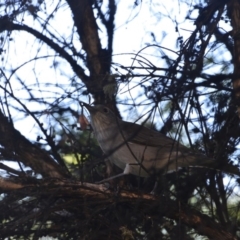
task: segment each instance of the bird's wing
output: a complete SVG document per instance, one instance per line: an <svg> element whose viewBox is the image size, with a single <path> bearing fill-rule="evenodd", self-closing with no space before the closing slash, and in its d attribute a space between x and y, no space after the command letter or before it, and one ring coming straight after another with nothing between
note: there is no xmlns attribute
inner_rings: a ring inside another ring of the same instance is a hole
<svg viewBox="0 0 240 240"><path fill-rule="evenodd" d="M141 125L139 125L129 122L122 122L124 131L122 131L123 134L126 139L126 140L131 142L136 143L147 146L160 147L176 148L181 148L181 149L186 151L188 148L182 145L170 138L161 133L154 130L152 130Z"/></svg>
<svg viewBox="0 0 240 240"><path fill-rule="evenodd" d="M196 151L193 151L189 148L168 137L161 133L147 128L143 126L135 124L128 122L123 122L122 126L124 130L124 138L126 141L147 146L154 147L158 147L161 151L162 157L167 152L171 152L171 155L167 155L167 158L177 156L182 161L178 163L182 166L206 165L208 165L214 161L210 158Z"/></svg>

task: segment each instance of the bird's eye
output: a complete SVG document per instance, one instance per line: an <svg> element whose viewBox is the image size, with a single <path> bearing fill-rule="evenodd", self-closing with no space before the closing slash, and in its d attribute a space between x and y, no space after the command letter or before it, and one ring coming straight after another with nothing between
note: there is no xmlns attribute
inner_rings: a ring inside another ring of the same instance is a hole
<svg viewBox="0 0 240 240"><path fill-rule="evenodd" d="M105 107L104 106L103 111L104 113L108 113L109 111L109 109Z"/></svg>

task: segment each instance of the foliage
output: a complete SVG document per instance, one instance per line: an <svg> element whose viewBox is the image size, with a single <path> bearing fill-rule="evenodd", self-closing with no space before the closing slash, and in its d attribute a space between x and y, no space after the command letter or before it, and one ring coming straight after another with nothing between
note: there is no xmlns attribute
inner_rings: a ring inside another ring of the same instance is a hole
<svg viewBox="0 0 240 240"><path fill-rule="evenodd" d="M1 109L0 114L0 168L2 173L0 184L1 193L0 208L0 225L1 239L36 239L46 235L60 239L240 239L239 218L239 152L240 62L239 18L240 4L238 0L195 0L193 4L188 1L173 1L173 8L185 9L186 15L183 20L173 19L174 11L168 13L160 1L130 1L128 6L132 13L123 26L128 27L131 21L140 17L141 10L147 6L155 22L169 21L176 27L167 33L158 28L145 34L149 37L135 53L117 55L114 46L114 38L118 30L115 26L115 19L124 12L120 12L121 3L113 0L20 1L0 0L1 79L0 88ZM111 108L118 116L149 125L178 141L182 141L194 151L198 151L215 160L214 169L186 169L159 177L160 185L156 196L149 194L153 186L156 175L146 179L131 176L111 181L108 188L104 185L95 182L122 171L108 163L89 130L79 131L78 116L83 113L79 101L91 101L97 104L103 104ZM163 45L164 39L175 29L176 43L175 49ZM71 156L75 156L76 160L72 165L66 160ZM26 39L25 47L19 49L21 39ZM8 165L6 161L14 161L17 167ZM117 58L123 55L126 61L121 61ZM185 23L189 29L182 29Z"/></svg>

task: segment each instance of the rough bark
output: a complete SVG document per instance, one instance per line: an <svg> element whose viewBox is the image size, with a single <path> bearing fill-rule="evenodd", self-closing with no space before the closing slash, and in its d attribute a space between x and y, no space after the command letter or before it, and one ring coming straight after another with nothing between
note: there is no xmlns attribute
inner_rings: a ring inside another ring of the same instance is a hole
<svg viewBox="0 0 240 240"><path fill-rule="evenodd" d="M159 216L164 216L178 221L196 230L199 234L207 236L211 239L228 240L233 240L238 239L229 232L226 227L219 224L214 221L210 217L195 210L185 205L164 196L155 196L147 194L142 194L126 191L120 191L117 195L117 204L127 204L140 211L145 213L148 217L153 219ZM99 185L88 183L84 183L66 180L59 180L43 181L39 180L39 182L35 184L14 183L9 180L1 178L0 181L0 187L4 192L13 191L11 190L29 189L29 193L31 197L31 188L35 193L36 187L39 188L38 193L41 195L37 197L46 197L53 193L52 197L65 197L69 196L78 199L80 207L85 202L91 202L92 205L97 204L99 208L113 204L116 200L116 193L107 190L104 185Z"/></svg>
<svg viewBox="0 0 240 240"><path fill-rule="evenodd" d="M108 28L107 29L109 36L108 49L103 49L99 36L98 31L99 30L94 13L92 5L93 5L93 2L88 0L82 0L78 1L72 0L67 0L68 3L72 11L73 15L74 22L78 32L83 49L86 53L87 64L90 74L89 80L87 84L89 92L94 96L95 103L99 103L106 104L112 108L112 109L116 110L115 97L112 97L113 93L109 96L103 92L104 87L109 84L110 79L115 82L115 80L109 77L111 65L112 51L112 43L114 23L114 16L116 9L115 3L111 0L110 7L110 19L109 23L105 23ZM116 84L114 82L110 84Z"/></svg>
<svg viewBox="0 0 240 240"><path fill-rule="evenodd" d="M232 30L232 38L234 43L233 60L234 69L233 84L233 89L235 96L235 100L237 108L237 110L239 118L240 118L240 2L237 0L230 0L228 4L228 14L231 20Z"/></svg>
<svg viewBox="0 0 240 240"><path fill-rule="evenodd" d="M55 161L51 158L47 152L35 145L28 140L18 131L14 127L11 121L10 121L4 116L2 112L0 112L0 145L4 146L1 152L2 158L3 159L15 161L30 167L37 173L41 174L45 177L51 177L60 178L68 176L67 172Z"/></svg>

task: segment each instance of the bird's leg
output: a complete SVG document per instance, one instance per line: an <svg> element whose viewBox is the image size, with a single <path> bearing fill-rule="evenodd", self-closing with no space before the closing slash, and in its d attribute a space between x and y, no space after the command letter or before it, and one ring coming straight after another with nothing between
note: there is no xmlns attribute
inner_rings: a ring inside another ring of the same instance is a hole
<svg viewBox="0 0 240 240"><path fill-rule="evenodd" d="M101 180L103 181L95 182L98 184L102 183L107 182L113 179L124 176L124 175L128 175L131 171L131 167L130 164L126 164L125 168L123 172L123 173L118 174L114 176L110 177L106 179Z"/></svg>
<svg viewBox="0 0 240 240"><path fill-rule="evenodd" d="M156 175L156 178L153 189L152 190L150 193L150 194L155 195L158 193L163 191L167 183L166 184L166 179L164 175L160 172L159 172L157 177Z"/></svg>
<svg viewBox="0 0 240 240"><path fill-rule="evenodd" d="M155 195L156 193L156 191L158 187L159 183L159 179L157 178L154 184L154 186L151 192L150 193L150 194Z"/></svg>

